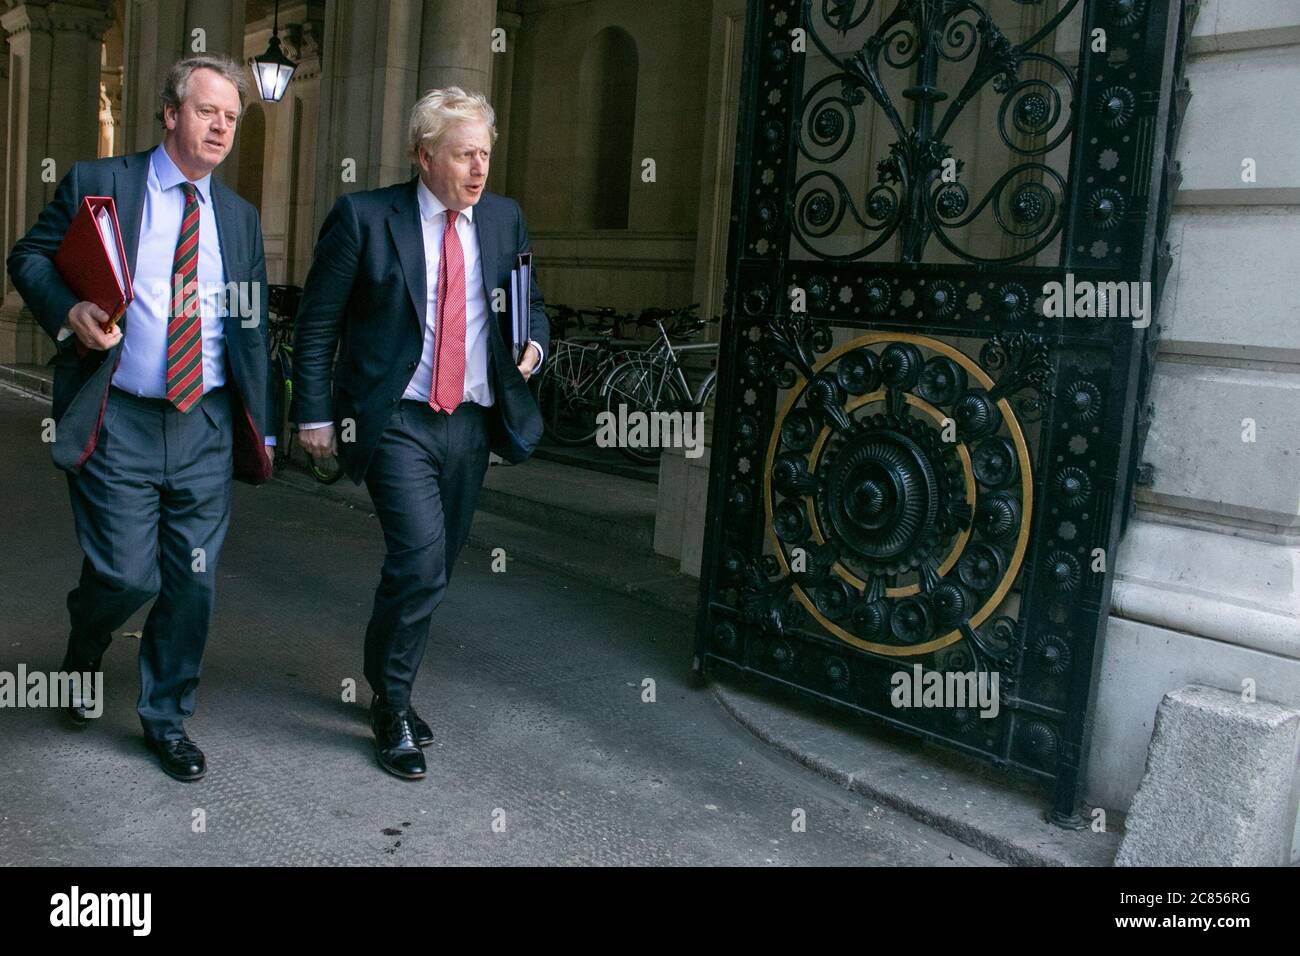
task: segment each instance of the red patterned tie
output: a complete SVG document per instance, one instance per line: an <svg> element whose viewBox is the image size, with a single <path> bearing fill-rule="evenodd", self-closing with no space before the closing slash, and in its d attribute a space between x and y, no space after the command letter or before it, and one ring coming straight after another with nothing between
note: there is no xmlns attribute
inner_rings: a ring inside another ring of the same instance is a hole
<svg viewBox="0 0 1300 956"><path fill-rule="evenodd" d="M453 412L461 402L464 392L466 320L466 300L464 254L455 227L458 211L448 209L446 226L444 231L437 289L436 353L429 405L436 411Z"/></svg>
<svg viewBox="0 0 1300 956"><path fill-rule="evenodd" d="M181 231L174 258L170 315L167 330L167 350L166 397L182 412L189 411L203 394L202 356L202 327L198 281L199 236L200 216L196 186L184 181L185 204Z"/></svg>

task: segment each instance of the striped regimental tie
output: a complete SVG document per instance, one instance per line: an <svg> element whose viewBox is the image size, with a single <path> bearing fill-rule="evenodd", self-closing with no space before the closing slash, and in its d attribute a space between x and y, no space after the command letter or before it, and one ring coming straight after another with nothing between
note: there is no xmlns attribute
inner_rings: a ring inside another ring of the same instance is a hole
<svg viewBox="0 0 1300 956"><path fill-rule="evenodd" d="M454 412L463 399L466 358L465 351L467 316L466 286L464 252L454 225L459 211L447 209L438 282L435 363L429 404L436 411Z"/></svg>
<svg viewBox="0 0 1300 956"><path fill-rule="evenodd" d="M186 196L181 231L174 258L167 339L166 398L182 412L190 410L203 395L202 352L202 325L198 279L200 214L196 186L184 181L181 186Z"/></svg>

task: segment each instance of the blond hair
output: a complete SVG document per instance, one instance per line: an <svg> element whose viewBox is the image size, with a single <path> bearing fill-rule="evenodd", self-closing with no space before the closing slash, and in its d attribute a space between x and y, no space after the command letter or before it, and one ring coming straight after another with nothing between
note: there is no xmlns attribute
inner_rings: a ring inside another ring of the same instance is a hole
<svg viewBox="0 0 1300 956"><path fill-rule="evenodd" d="M468 92L459 87L453 86L429 91L416 102L411 111L408 130L408 146L410 157L414 162L419 162L419 151L422 147L431 153L435 151L450 128L459 123L482 121L489 127L492 143L496 141L495 113L485 96L478 92Z"/></svg>

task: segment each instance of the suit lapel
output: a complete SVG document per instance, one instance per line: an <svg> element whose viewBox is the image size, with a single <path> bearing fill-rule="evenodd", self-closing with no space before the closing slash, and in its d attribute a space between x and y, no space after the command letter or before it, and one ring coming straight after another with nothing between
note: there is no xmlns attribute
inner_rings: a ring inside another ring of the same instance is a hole
<svg viewBox="0 0 1300 956"><path fill-rule="evenodd" d="M422 335L424 327L427 304L426 263L422 227L416 190L416 180L413 179L404 195L395 202L387 221L414 310L414 317Z"/></svg>
<svg viewBox="0 0 1300 956"><path fill-rule="evenodd" d="M214 218L223 265L223 281L232 281L236 278L231 273L231 264L238 260L232 256L233 251L232 247L235 241L234 230L226 228L227 225L233 225L234 217L226 188L213 178L211 182L211 194Z"/></svg>
<svg viewBox="0 0 1300 956"><path fill-rule="evenodd" d="M121 167L114 170L113 196L128 268L134 271L136 263L151 149L124 158Z"/></svg>
<svg viewBox="0 0 1300 956"><path fill-rule="evenodd" d="M480 273L485 297L490 315L496 315L492 310L492 292L498 272L496 268L496 224L490 213L490 204L481 200L474 206L473 221L480 252Z"/></svg>
<svg viewBox="0 0 1300 956"><path fill-rule="evenodd" d="M474 224L480 252L480 272L488 311L490 331L489 336L497 345L508 346L508 338L502 322L509 329L509 295L508 282L505 290L507 297L507 312L501 313L493 310L493 297L498 277L503 271L500 260L504 253L500 247L500 220L494 215L495 207L486 194L474 208Z"/></svg>
<svg viewBox="0 0 1300 956"><path fill-rule="evenodd" d="M234 257L234 246L239 238L234 226L236 218L232 192L214 178L210 182L210 193L213 206L213 216L216 227L219 247L222 259L223 279L224 283L241 282L248 277L235 275L232 270L234 262L247 262L244 257ZM221 297L230 312L223 324L225 341L231 344L243 324L234 313L243 307L245 293L239 292L233 301L225 295ZM267 290L263 289L260 294L265 295ZM231 356L228 348L227 359Z"/></svg>

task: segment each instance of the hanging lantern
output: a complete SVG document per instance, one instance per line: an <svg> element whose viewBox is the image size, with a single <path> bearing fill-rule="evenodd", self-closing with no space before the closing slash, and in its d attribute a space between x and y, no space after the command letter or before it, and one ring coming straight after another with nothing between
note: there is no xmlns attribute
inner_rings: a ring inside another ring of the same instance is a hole
<svg viewBox="0 0 1300 956"><path fill-rule="evenodd" d="M273 30L266 53L249 61L250 65L253 69L260 94L265 102L278 102L283 96L297 65L283 53L278 35L278 0L274 7Z"/></svg>

